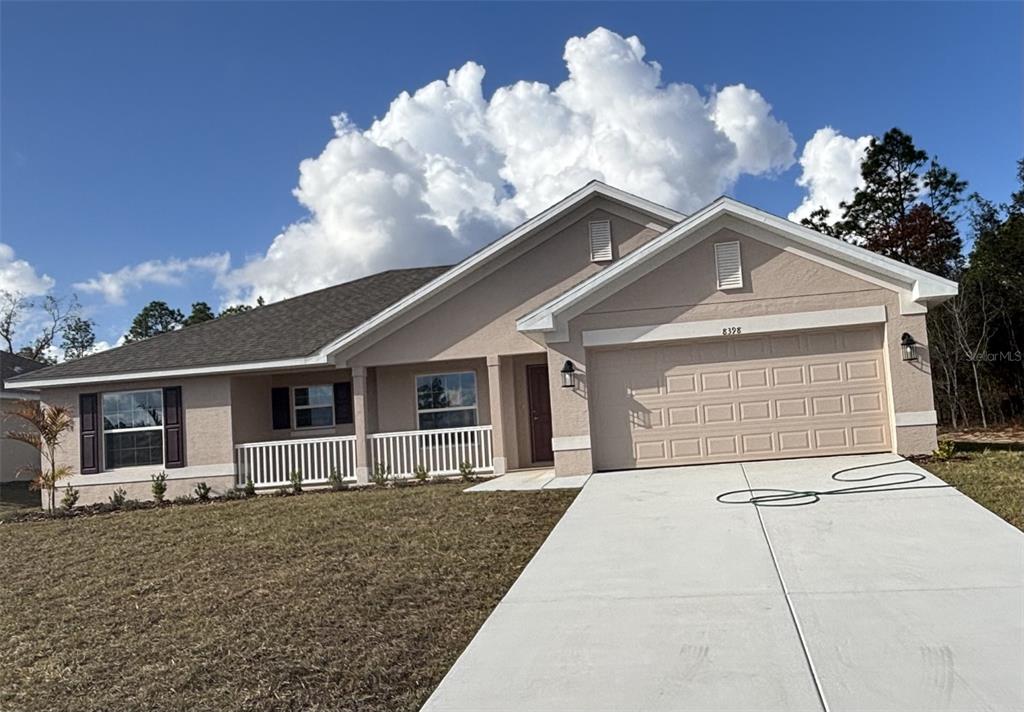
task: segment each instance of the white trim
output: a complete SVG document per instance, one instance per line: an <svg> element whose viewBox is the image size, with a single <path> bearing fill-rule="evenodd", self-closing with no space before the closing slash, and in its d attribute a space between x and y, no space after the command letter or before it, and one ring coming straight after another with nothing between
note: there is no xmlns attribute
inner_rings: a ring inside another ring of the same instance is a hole
<svg viewBox="0 0 1024 712"><path fill-rule="evenodd" d="M556 322L565 322L586 307L588 298L600 297L604 288L612 290L630 283L711 234L707 231L718 217L729 217L761 228L803 255L838 269L844 269L875 283L880 281L891 290L909 292L912 301L921 306L938 303L955 295L958 290L957 283L825 235L727 198L721 198L600 272L517 320L518 331L552 331L558 328Z"/></svg>
<svg viewBox="0 0 1024 712"><path fill-rule="evenodd" d="M895 413L894 417L896 427L937 425L937 414L935 410L929 411L905 412Z"/></svg>
<svg viewBox="0 0 1024 712"><path fill-rule="evenodd" d="M150 481L151 476L164 472L167 476L167 481L204 477L227 476L235 477L235 463L192 466L180 468L166 469L162 466L148 466L125 468L93 474L75 474L68 478L59 480L58 487L72 486L130 484Z"/></svg>
<svg viewBox="0 0 1024 712"><path fill-rule="evenodd" d="M322 430L333 430L337 427L334 394L334 384L318 383L314 384L306 384L290 386L290 400L292 423L291 432L298 431L305 434L311 431ZM315 406L311 405L299 406L295 396L295 390L302 388L316 388L321 387L328 388L331 392L331 401L329 406L319 405ZM299 426L298 423L297 413L299 409L307 410L330 407L332 412L332 421L330 425L321 425Z"/></svg>
<svg viewBox="0 0 1024 712"><path fill-rule="evenodd" d="M740 241L727 241L714 243L714 253L716 274L717 288L722 291L738 289L742 289L744 286ZM728 282L733 277L727 276L726 282L723 282L722 264L722 259L734 257L735 258L738 282ZM727 250L734 251L734 255L730 254L726 254Z"/></svg>
<svg viewBox="0 0 1024 712"><path fill-rule="evenodd" d="M441 428L423 429L420 425L420 413L435 413L473 410L476 415L475 419L476 423L471 426L460 426L454 429L480 427L479 398L479 374L473 369L458 371L441 371L425 373L415 375L413 380L414 388L414 397L416 424L415 432L439 432L443 430L449 430L453 428ZM460 376L472 373L474 381L474 406L452 406L441 408L420 409L419 405L417 381L421 378L456 375Z"/></svg>
<svg viewBox="0 0 1024 712"><path fill-rule="evenodd" d="M673 223L677 223L685 219L686 215L597 181L592 181L585 186L522 224L501 238L483 248L438 277L324 347L319 353L327 356L350 346L363 337L405 311L435 295L447 286L502 252L528 234L559 217L595 195L606 197Z"/></svg>
<svg viewBox="0 0 1024 712"><path fill-rule="evenodd" d="M591 449L591 440L589 435L581 436L565 436L552 438L552 450L555 452L567 451L586 450Z"/></svg>
<svg viewBox="0 0 1024 712"><path fill-rule="evenodd" d="M271 370L331 364L327 357L316 356L257 362L227 364L188 368L171 369L70 377L29 381L20 381L15 385L24 388L50 387L136 381L205 375L220 375L239 372L257 372Z"/></svg>
<svg viewBox="0 0 1024 712"><path fill-rule="evenodd" d="M732 338L753 334L882 323L886 322L886 310L884 306L861 307L763 316L743 317L582 331L582 343L586 347L632 344L678 340L712 338ZM734 333L726 333L731 329L740 329Z"/></svg>

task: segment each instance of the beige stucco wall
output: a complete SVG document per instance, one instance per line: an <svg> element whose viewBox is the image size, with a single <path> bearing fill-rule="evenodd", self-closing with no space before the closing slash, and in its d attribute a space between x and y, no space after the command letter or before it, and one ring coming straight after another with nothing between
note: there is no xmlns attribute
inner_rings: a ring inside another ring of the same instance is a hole
<svg viewBox="0 0 1024 712"><path fill-rule="evenodd" d="M186 467L169 470L168 476L183 477L194 475L203 479L233 473L233 456L230 377L224 376L202 377L118 383L107 387L96 386L50 389L42 391L41 398L46 403L65 406L73 412L74 430L62 442L58 452L58 464L69 466L75 474L68 482L77 487L95 486L107 494L97 495L104 502L116 486L125 486L133 481L148 483L150 476L164 469L160 466L121 469L92 475L81 475L80 469L79 435L80 431L79 398L80 393L97 393L181 386L185 417L186 447Z"/></svg>
<svg viewBox="0 0 1024 712"><path fill-rule="evenodd" d="M33 475L21 470L25 467L31 467L38 468L40 463L39 452L34 448L26 444L7 437L7 433L11 431L24 431L30 429L21 419L11 415L26 401L5 397L0 399L0 482L27 481L32 479Z"/></svg>
<svg viewBox="0 0 1024 712"><path fill-rule="evenodd" d="M882 305L886 308L885 338L892 397L892 409L896 414L932 411L933 404L924 314L901 315L899 293L891 290L725 228L569 321L569 342L549 344L549 366L555 438L589 438L594 423L601 415L589 411L586 387L587 352L582 345L582 331L587 330L836 309L852 307ZM744 278L744 288L726 292L718 291L715 274L714 247L715 242L740 241ZM935 426L894 427L896 450L902 454L929 452L935 447ZM556 448L556 472L560 475L587 473L591 466L589 450L575 449L561 452ZM917 363L902 362L898 341L905 330L921 343L924 357ZM557 370L568 357L580 372L574 389L561 389Z"/></svg>
<svg viewBox="0 0 1024 712"><path fill-rule="evenodd" d="M613 249L617 259L659 235L659 231L647 226L652 221L650 217L621 206L613 206L605 199L595 199L529 238L503 262L495 264L489 272L476 275L474 284L461 283L396 326L398 330L360 353L347 355L348 364L368 366L527 353L540 353L544 350L534 341L516 330L515 320L610 264L590 262L588 222L596 220L610 220L612 228Z"/></svg>
<svg viewBox="0 0 1024 712"><path fill-rule="evenodd" d="M474 359L380 367L375 369L375 398L369 399L376 404L378 432L388 432L418 430L416 389L415 380L418 375L472 371L477 375L478 425L491 425L488 370L485 358Z"/></svg>
<svg viewBox="0 0 1024 712"><path fill-rule="evenodd" d="M299 438L342 436L354 434L354 424L340 424L333 427L309 429L274 430L272 426L271 392L273 388L312 385L329 385L339 382L351 382L351 369L332 369L237 376L231 378L231 400L233 407L233 437L235 443L244 443Z"/></svg>

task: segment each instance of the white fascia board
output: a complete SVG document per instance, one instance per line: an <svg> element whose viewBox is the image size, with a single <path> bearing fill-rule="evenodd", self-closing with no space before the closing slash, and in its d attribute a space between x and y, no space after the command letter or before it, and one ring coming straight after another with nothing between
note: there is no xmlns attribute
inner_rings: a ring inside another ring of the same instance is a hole
<svg viewBox="0 0 1024 712"><path fill-rule="evenodd" d="M722 215L732 215L811 248L858 270L882 276L911 290L913 299L921 303L937 303L957 294L957 283L825 235L731 199L722 197L699 211L613 265L517 320L517 331L556 330L556 321L576 316L571 308L640 264L659 255L683 238Z"/></svg>
<svg viewBox="0 0 1024 712"><path fill-rule="evenodd" d="M122 372L111 374L76 376L59 378L18 381L15 385L21 388L50 388L55 387L158 379L212 375L307 367L328 364L329 360L317 355L312 357L308 357L257 362L217 365L188 368L167 369L148 371Z"/></svg>
<svg viewBox="0 0 1024 712"><path fill-rule="evenodd" d="M607 346L721 337L730 329L739 329L734 333L740 336L758 334L884 323L887 319L885 306L870 306L850 308L707 320L604 329L586 330L582 332L582 342L585 347Z"/></svg>
<svg viewBox="0 0 1024 712"><path fill-rule="evenodd" d="M402 313L421 303L497 256L527 235L551 222L593 196L598 195L615 200L676 224L687 217L683 214L600 182L593 181L527 221L504 236L475 253L438 277L324 347L319 354L325 357L350 346Z"/></svg>

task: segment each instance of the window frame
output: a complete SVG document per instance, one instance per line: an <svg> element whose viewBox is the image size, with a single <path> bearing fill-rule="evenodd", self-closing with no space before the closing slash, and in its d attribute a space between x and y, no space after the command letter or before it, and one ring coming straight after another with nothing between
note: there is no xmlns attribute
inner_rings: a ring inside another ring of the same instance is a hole
<svg viewBox="0 0 1024 712"><path fill-rule="evenodd" d="M472 369L457 371L444 371L420 373L415 374L413 380L416 426L416 431L429 432L440 430L479 427L480 422L479 413L479 377L477 371ZM443 376L462 376L472 374L474 387L474 406L458 406L442 408L436 408L420 409L419 404L419 391L418 382L420 378L427 378ZM420 415L426 413L435 413L461 411L469 411L474 411L475 424L468 426L458 426L458 428L425 428L421 427Z"/></svg>
<svg viewBox="0 0 1024 712"><path fill-rule="evenodd" d="M164 467L166 462L166 436L164 418L164 388L139 388L104 391L98 393L100 459L102 466L101 472L109 472L141 468ZM104 406L104 398L109 395L122 394L130 394L132 393L158 393L160 398L161 421L160 425L126 428L107 429L106 424L106 410ZM145 431L160 431L160 461L143 465L129 465L114 467L108 465L106 435L137 432Z"/></svg>
<svg viewBox="0 0 1024 712"><path fill-rule="evenodd" d="M317 384L306 384L290 386L290 400L292 424L292 430L300 430L305 431L334 429L337 425L337 416L334 399L334 384L315 383ZM303 389L318 388L318 387L327 388L330 392L331 425L314 425L300 426L298 423L298 410L309 410L329 407L322 405L312 405L298 406L295 391L299 389Z"/></svg>

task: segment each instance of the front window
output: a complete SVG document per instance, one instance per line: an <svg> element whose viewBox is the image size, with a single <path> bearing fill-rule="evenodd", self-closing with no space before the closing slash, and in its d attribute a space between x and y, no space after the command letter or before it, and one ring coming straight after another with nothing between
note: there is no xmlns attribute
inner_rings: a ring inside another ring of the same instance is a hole
<svg viewBox="0 0 1024 712"><path fill-rule="evenodd" d="M476 375L473 371L460 373L418 376L416 380L418 419L418 425L421 430L477 426L477 398Z"/></svg>
<svg viewBox="0 0 1024 712"><path fill-rule="evenodd" d="M163 463L163 394L161 390L147 390L109 393L102 394L103 443L104 447L105 469L139 466L159 465Z"/></svg>
<svg viewBox="0 0 1024 712"><path fill-rule="evenodd" d="M334 426L334 391L332 385L317 385L313 386L296 387L294 391L294 411L296 428L307 428L330 427Z"/></svg>

